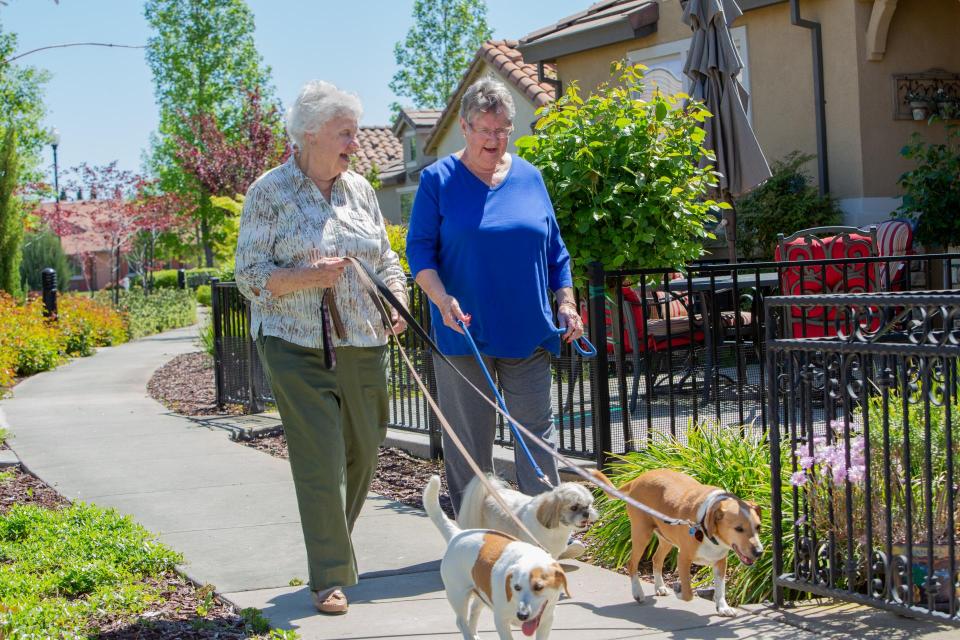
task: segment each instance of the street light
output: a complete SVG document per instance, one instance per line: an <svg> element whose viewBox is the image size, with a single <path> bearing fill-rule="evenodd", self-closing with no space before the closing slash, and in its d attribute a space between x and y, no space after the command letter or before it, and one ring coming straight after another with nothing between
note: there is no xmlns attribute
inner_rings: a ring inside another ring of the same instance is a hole
<svg viewBox="0 0 960 640"><path fill-rule="evenodd" d="M61 139L60 131L55 127L50 131L51 138L51 142L53 153L54 182L55 190L55 196L56 202L60 203L60 192L58 182L57 150Z"/></svg>

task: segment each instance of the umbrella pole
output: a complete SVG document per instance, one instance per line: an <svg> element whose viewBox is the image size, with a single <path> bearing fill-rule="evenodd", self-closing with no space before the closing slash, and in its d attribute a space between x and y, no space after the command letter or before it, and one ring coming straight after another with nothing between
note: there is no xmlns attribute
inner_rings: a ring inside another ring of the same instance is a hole
<svg viewBox="0 0 960 640"><path fill-rule="evenodd" d="M722 210L722 219L724 223L728 254L728 262L732 264L737 263L736 236L736 208ZM723 199L732 206L730 207L735 207L733 200L727 193Z"/></svg>

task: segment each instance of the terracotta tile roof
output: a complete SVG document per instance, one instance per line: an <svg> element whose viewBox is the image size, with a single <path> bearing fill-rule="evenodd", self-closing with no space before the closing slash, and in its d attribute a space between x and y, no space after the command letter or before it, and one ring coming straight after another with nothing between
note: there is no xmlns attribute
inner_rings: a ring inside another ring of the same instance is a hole
<svg viewBox="0 0 960 640"><path fill-rule="evenodd" d="M535 109L550 103L556 98L554 85L539 81L537 65L526 63L517 47L519 42L515 40L488 40L480 47L471 66L464 75L427 139L425 147L429 150L446 126L447 121L458 113L462 94L482 63L486 63L500 75L504 81L512 85L533 104ZM544 64L544 70L547 77L557 77L554 65Z"/></svg>
<svg viewBox="0 0 960 640"><path fill-rule="evenodd" d="M402 158L403 154L402 142L393 134L392 128L385 126L367 126L359 128L358 137L358 143L360 148L355 157L353 169L357 172L365 175L374 163L382 174L385 167Z"/></svg>
<svg viewBox="0 0 960 640"><path fill-rule="evenodd" d="M66 255L73 256L88 253L93 253L110 250L109 243L104 239L103 234L93 230L93 213L99 210L105 205L101 202L71 201L60 203L62 226L61 244ZM56 215L56 203L42 203L36 212L44 219L48 219Z"/></svg>

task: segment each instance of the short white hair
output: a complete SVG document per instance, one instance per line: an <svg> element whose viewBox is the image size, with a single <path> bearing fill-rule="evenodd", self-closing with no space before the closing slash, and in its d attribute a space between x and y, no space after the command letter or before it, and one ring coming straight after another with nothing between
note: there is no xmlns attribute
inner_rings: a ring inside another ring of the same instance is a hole
<svg viewBox="0 0 960 640"><path fill-rule="evenodd" d="M316 132L330 119L339 116L349 116L359 121L362 115L362 107L359 98L355 95L342 91L331 83L319 80L312 80L303 85L294 103L287 109L285 123L287 133L295 146L302 148L303 134Z"/></svg>
<svg viewBox="0 0 960 640"><path fill-rule="evenodd" d="M473 118L480 112L503 113L512 122L516 113L514 102L511 94L504 84L491 76L485 76L475 82L467 88L461 100L460 115L466 122L471 123Z"/></svg>

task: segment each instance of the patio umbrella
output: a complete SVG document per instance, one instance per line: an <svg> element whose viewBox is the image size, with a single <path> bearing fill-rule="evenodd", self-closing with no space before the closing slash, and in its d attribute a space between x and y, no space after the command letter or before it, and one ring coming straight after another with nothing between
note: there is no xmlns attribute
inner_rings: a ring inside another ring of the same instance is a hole
<svg viewBox="0 0 960 640"><path fill-rule="evenodd" d="M743 66L730 32L729 27L742 13L735 0L687 0L682 19L693 31L690 47L683 71L692 81L690 93L695 100L701 100L714 117L704 122L706 134L705 145L716 153L716 170L723 175L719 179L719 199L730 201L763 182L772 175L747 115L748 94L737 78ZM735 242L735 214L723 216L727 222L726 232L731 261L736 261Z"/></svg>

